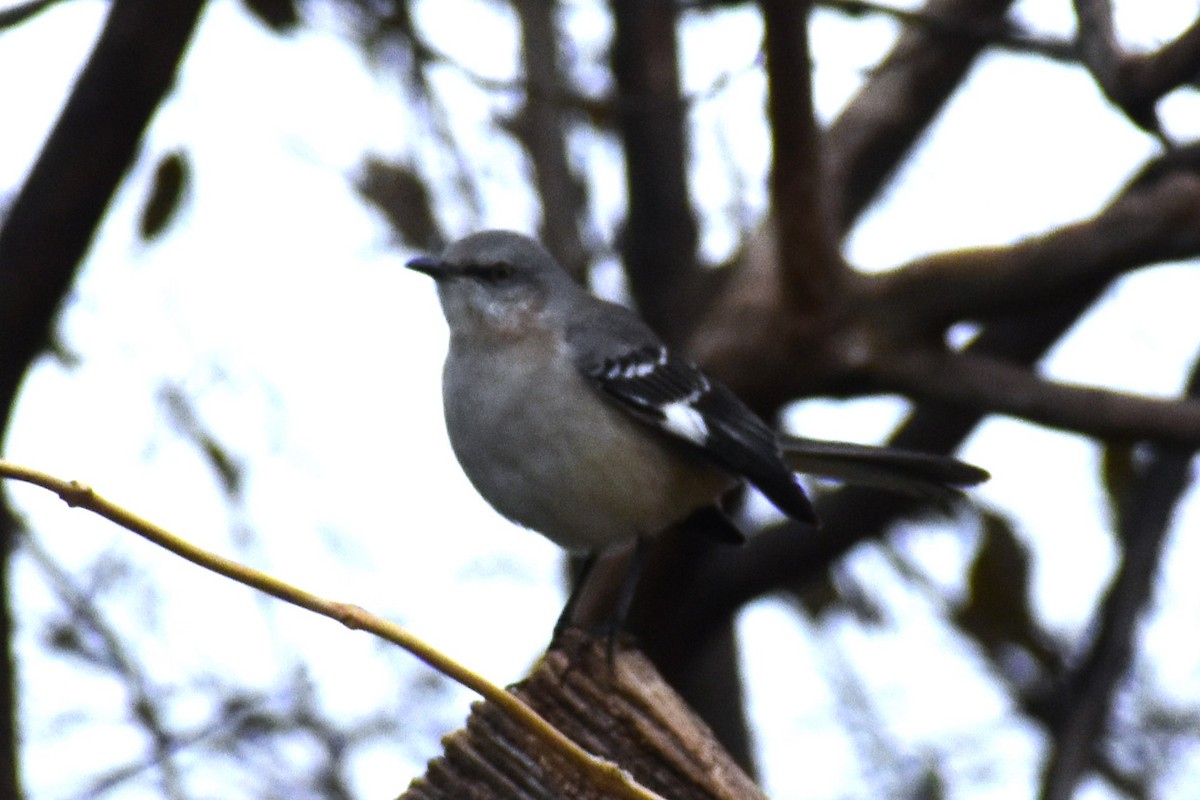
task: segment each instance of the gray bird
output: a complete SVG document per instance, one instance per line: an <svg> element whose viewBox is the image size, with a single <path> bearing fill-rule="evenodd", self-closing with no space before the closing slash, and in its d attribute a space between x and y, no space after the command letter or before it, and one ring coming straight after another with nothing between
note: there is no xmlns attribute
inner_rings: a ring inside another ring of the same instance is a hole
<svg viewBox="0 0 1200 800"><path fill-rule="evenodd" d="M732 488L751 483L789 518L814 527L818 522L813 506L792 472L794 467L811 474L933 496L986 480L987 472L953 459L895 449L781 437L728 389L705 375L696 365L674 353L629 309L591 296L536 240L508 231L484 231L454 242L438 257L418 257L407 266L434 278L451 334L444 370L443 401L449 439L461 467L479 493L503 516L589 558L555 630L568 625L578 591L598 553L637 541L634 564L622 588L614 620L619 626L631 600L642 548L649 538L699 512L707 515ZM716 528L723 538L740 539L740 533L729 522Z"/></svg>

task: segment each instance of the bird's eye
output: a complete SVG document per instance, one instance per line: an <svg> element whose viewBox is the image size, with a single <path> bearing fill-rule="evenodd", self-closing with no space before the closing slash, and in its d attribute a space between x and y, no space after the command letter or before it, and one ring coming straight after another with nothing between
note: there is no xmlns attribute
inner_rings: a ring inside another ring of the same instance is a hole
<svg viewBox="0 0 1200 800"><path fill-rule="evenodd" d="M512 275L513 269L512 265L506 262L497 262L492 264L482 265L478 268L478 274L484 280L493 283L506 279Z"/></svg>

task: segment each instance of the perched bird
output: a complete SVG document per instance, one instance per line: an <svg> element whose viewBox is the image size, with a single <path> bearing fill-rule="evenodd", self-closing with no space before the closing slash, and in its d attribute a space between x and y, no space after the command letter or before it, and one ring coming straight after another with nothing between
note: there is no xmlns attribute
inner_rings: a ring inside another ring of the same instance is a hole
<svg viewBox="0 0 1200 800"><path fill-rule="evenodd" d="M749 482L794 521L817 526L817 516L788 461L813 474L919 492L976 484L988 476L983 470L949 458L878 447L780 437L728 389L670 350L630 309L591 296L537 241L509 231L484 231L452 243L439 257L415 257L406 266L434 278L451 335L443 382L444 413L452 449L470 482L499 513L572 551L590 555L576 590L599 552L638 541L635 563L621 590L615 619L619 625L631 600L641 551L647 539L699 512L707 514L730 489ZM556 634L571 621L574 594L556 625ZM727 521L726 539L741 536Z"/></svg>

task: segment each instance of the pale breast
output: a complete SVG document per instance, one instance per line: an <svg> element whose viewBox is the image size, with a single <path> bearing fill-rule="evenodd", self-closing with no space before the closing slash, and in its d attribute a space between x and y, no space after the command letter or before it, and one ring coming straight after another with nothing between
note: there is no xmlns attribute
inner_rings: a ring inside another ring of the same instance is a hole
<svg viewBox="0 0 1200 800"><path fill-rule="evenodd" d="M488 347L471 347L469 356L452 349L445 368L445 409L452 446L465 473L482 496L502 514L570 549L579 550L622 544L640 535L654 534L716 498L733 481L665 440L659 433L605 402L560 350L535 341L515 343L506 342L503 357Z"/></svg>

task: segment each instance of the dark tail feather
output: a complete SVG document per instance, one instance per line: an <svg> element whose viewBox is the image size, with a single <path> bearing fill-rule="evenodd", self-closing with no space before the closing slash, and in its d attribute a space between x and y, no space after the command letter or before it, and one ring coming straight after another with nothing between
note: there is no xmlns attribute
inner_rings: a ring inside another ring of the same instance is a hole
<svg viewBox="0 0 1200 800"><path fill-rule="evenodd" d="M893 448L814 440L798 437L780 436L785 462L795 471L849 483L888 490L933 500L943 500L959 496L959 489L982 483L990 477L988 472L978 467L949 457Z"/></svg>

